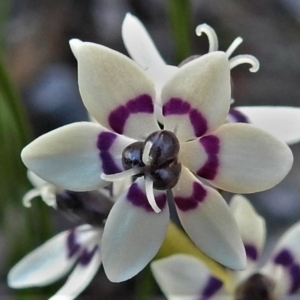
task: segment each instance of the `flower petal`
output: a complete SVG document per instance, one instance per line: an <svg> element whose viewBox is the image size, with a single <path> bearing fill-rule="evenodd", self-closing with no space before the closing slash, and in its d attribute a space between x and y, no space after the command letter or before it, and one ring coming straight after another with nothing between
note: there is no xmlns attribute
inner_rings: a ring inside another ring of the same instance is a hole
<svg viewBox="0 0 300 300"><path fill-rule="evenodd" d="M203 135L214 130L224 123L229 110L230 102L230 71L227 57L224 52L214 52L202 56L182 66L176 74L167 82L162 91L162 100L165 129L176 132L177 137L181 140L186 140Z"/></svg>
<svg viewBox="0 0 300 300"><path fill-rule="evenodd" d="M167 299L175 299L194 300L202 299L209 300L219 292L221 291L223 285L221 281L214 277L211 277L210 273L203 263L198 259L192 256L183 254L176 254L163 259L157 260L151 263L152 272L157 282Z"/></svg>
<svg viewBox="0 0 300 300"><path fill-rule="evenodd" d="M107 277L113 282L118 282L126 280L134 276L144 268L156 254L162 243L166 232L169 220L169 211L167 206L165 193L157 192L155 197L157 204L162 211L159 213L155 213L148 202L144 188L144 180L141 178L132 184L128 192L116 201L109 215L105 225L102 243L102 250L103 264Z"/></svg>
<svg viewBox="0 0 300 300"><path fill-rule="evenodd" d="M58 129L52 131L38 138L24 148L21 155L24 163L29 169L45 180L61 188L77 191L94 190L106 184L100 177L101 172L109 174L119 172L123 170L121 159L121 154L123 149L134 140L116 134L108 131L98 124L87 122L80 122L64 126Z"/></svg>
<svg viewBox="0 0 300 300"><path fill-rule="evenodd" d="M84 103L91 114L100 124L117 132L135 138L140 139L159 129L154 114L154 106L155 92L154 85L142 69L126 56L103 46L91 43L84 43L78 40L71 40L70 43L72 50L78 61L78 79L80 92Z"/></svg>
<svg viewBox="0 0 300 300"><path fill-rule="evenodd" d="M230 208L233 214L236 221L245 247L246 253L248 259L248 263L247 268L249 267L249 263L257 262L258 259L264 246L266 235L266 231L265 220L256 212L254 208L246 198L240 195L234 195L230 202Z"/></svg>
<svg viewBox="0 0 300 300"><path fill-rule="evenodd" d="M85 237L82 237L82 232L88 230L91 226L83 225L74 230L65 231L55 236L27 255L11 269L8 275L8 285L13 288L24 288L28 287L49 285L67 274L71 269L77 260L81 252L81 243L84 242Z"/></svg>
<svg viewBox="0 0 300 300"><path fill-rule="evenodd" d="M182 144L181 149L182 153L180 159L183 164L188 167L199 176L209 180L215 186L229 192L238 193L252 193L262 191L271 188L280 182L287 174L292 166L293 156L291 151L288 146L271 135L252 125L239 123L237 124L224 124L212 134L196 140Z"/></svg>
<svg viewBox="0 0 300 300"><path fill-rule="evenodd" d="M144 26L138 18L129 13L127 13L122 25L122 33L123 41L127 50L130 55L142 68L146 70L152 66L156 66L166 65L159 53L149 34Z"/></svg>
<svg viewBox="0 0 300 300"><path fill-rule="evenodd" d="M244 114L248 118L249 122L262 129L270 133L279 139L289 144L293 144L300 141L300 108L293 107L275 106L274 107L270 106L256 106L252 107L236 107L235 109L240 112Z"/></svg>
<svg viewBox="0 0 300 300"><path fill-rule="evenodd" d="M78 296L88 285L92 280L97 272L101 264L101 255L100 250L96 244L89 251L97 250L92 254L94 254L88 264L82 264L80 258L75 268L69 276L67 281L59 291L48 300L72 300ZM98 242L100 240L99 232L97 233Z"/></svg>
<svg viewBox="0 0 300 300"><path fill-rule="evenodd" d="M287 231L281 238L276 246L271 258L266 265L263 270L267 274L271 277L273 277L276 282L280 283L281 287L285 294L291 294L296 292L300 290L300 222L298 222Z"/></svg>
<svg viewBox="0 0 300 300"><path fill-rule="evenodd" d="M237 225L232 215L226 202L217 191L209 187L203 185L187 168L183 167L180 178L177 184L172 190L178 215L182 225L195 244L205 253L220 263L232 269L243 269L246 265L246 259L245 250L240 237Z"/></svg>

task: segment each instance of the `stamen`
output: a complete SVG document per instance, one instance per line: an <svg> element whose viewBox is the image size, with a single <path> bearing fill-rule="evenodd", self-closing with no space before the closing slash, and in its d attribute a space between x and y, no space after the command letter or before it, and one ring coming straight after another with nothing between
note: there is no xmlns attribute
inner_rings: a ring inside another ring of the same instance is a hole
<svg viewBox="0 0 300 300"><path fill-rule="evenodd" d="M244 54L246 55L239 55L234 57L229 60L230 65L230 69L232 69L241 64L243 64L247 63L253 66L249 69L251 73L252 72L256 72L259 70L260 64L257 58L251 55Z"/></svg>
<svg viewBox="0 0 300 300"><path fill-rule="evenodd" d="M23 205L28 208L32 206L31 201L36 197L37 197L41 195L41 193L39 189L32 189L30 190L23 196L22 201Z"/></svg>
<svg viewBox="0 0 300 300"><path fill-rule="evenodd" d="M206 24L201 24L196 27L196 34L199 36L201 36L203 32L204 33L206 34L209 42L209 52L217 51L218 49L218 39L216 33L212 27Z"/></svg>
<svg viewBox="0 0 300 300"><path fill-rule="evenodd" d="M41 195L42 199L47 205L52 207L56 209L57 208L56 197L55 193L56 191L54 186L46 186L41 189Z"/></svg>
<svg viewBox="0 0 300 300"><path fill-rule="evenodd" d="M105 180L106 181L112 182L114 181L123 179L127 177L131 177L140 173L141 173L143 168L133 168L126 170L122 172L113 174L105 174L103 173L100 175L101 179Z"/></svg>
<svg viewBox="0 0 300 300"><path fill-rule="evenodd" d="M150 141L148 141L145 146L144 149L142 157L142 160L143 162L146 166L151 164L152 158L151 156L150 158L150 151L152 147L153 143Z"/></svg>
<svg viewBox="0 0 300 300"><path fill-rule="evenodd" d="M226 52L227 57L229 58L232 54L243 41L244 40L240 37L237 37L232 43L229 47Z"/></svg>
<svg viewBox="0 0 300 300"><path fill-rule="evenodd" d="M154 196L153 187L153 182L149 177L145 177L145 185L146 195L149 203L153 210L157 213L161 212L161 209L157 206L156 201Z"/></svg>

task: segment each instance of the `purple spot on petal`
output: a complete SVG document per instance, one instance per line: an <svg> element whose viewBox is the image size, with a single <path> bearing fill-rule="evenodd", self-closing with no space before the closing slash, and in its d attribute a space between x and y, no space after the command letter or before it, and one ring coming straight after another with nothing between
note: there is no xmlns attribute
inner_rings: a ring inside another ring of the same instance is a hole
<svg viewBox="0 0 300 300"><path fill-rule="evenodd" d="M246 244L245 244L245 249L247 257L252 260L256 261L258 257L258 252L255 246L254 245Z"/></svg>
<svg viewBox="0 0 300 300"><path fill-rule="evenodd" d="M116 165L115 161L112 155L109 151L112 146L116 140L117 136L115 133L109 132L101 132L98 137L97 143L97 147L100 151L99 155L102 162L102 168L104 173L107 174L113 174L118 173L122 171L122 169Z"/></svg>
<svg viewBox="0 0 300 300"><path fill-rule="evenodd" d="M130 112L131 113L153 113L154 109L152 98L148 95L145 94L140 96L135 99L129 101L126 105L126 106Z"/></svg>
<svg viewBox="0 0 300 300"><path fill-rule="evenodd" d="M113 130L118 133L121 134L123 133L125 124L130 114L128 110L124 105L118 107L113 111L111 112L108 118L109 125L110 125Z"/></svg>
<svg viewBox="0 0 300 300"><path fill-rule="evenodd" d="M189 120L193 128L195 136L197 137L201 136L206 132L208 128L206 119L204 117L201 113L200 111L191 107L190 103L179 98L171 98L170 100L166 102L163 106L163 114L164 116L173 115L181 115L188 114Z"/></svg>
<svg viewBox="0 0 300 300"><path fill-rule="evenodd" d="M282 249L274 258L273 261L277 264L283 265L284 267L291 266L289 265L293 264L294 259L290 251L286 249Z"/></svg>
<svg viewBox="0 0 300 300"><path fill-rule="evenodd" d="M154 111L154 107L153 102L151 96L147 95L148 94L144 94L132 99L131 99L126 103L124 105L120 105L109 114L108 120L109 124L114 131L120 134L122 134L124 131L125 124L131 113L133 114L138 113L153 113Z"/></svg>
<svg viewBox="0 0 300 300"><path fill-rule="evenodd" d="M181 115L186 114L189 112L191 107L189 103L184 101L179 98L172 98L164 104L162 109L163 113L164 116L178 114L176 115Z"/></svg>
<svg viewBox="0 0 300 300"><path fill-rule="evenodd" d="M193 182L193 191L191 196L185 197L176 196L175 195L174 200L178 208L182 211L186 211L194 209L198 206L198 204L202 202L205 198L207 194L207 192L203 187L202 185L197 182Z"/></svg>
<svg viewBox="0 0 300 300"><path fill-rule="evenodd" d="M97 246L99 245L95 245L93 249L90 251L86 249L84 249L80 256L77 262L83 266L84 266L88 265L94 256L99 247Z"/></svg>
<svg viewBox="0 0 300 300"><path fill-rule="evenodd" d="M127 195L127 200L136 206L144 209L150 212L154 212L151 206L150 205L146 195L144 191L140 189L140 188L137 183L133 183L129 189ZM163 193L155 197L156 203L158 207L162 210L165 207L166 203L166 195L167 194Z"/></svg>
<svg viewBox="0 0 300 300"><path fill-rule="evenodd" d="M290 289L290 294L297 292L300 288L300 266L296 264L292 265L289 271L292 281Z"/></svg>
<svg viewBox="0 0 300 300"><path fill-rule="evenodd" d="M71 258L80 250L81 246L77 241L76 238L76 229L71 229L68 234L66 243L67 245L68 254L68 258Z"/></svg>
<svg viewBox="0 0 300 300"><path fill-rule="evenodd" d="M240 111L234 108L231 108L229 111L229 116L233 121L234 122L246 123L250 123L246 115L244 114Z"/></svg>
<svg viewBox="0 0 300 300"><path fill-rule="evenodd" d="M218 152L219 154L220 146L220 142L218 137L212 135L208 135L200 139L199 142L201 143L205 150L208 157L206 163L197 171L197 175L206 179L212 180L216 177L219 165Z"/></svg>
<svg viewBox="0 0 300 300"><path fill-rule="evenodd" d="M101 132L103 133L99 134L97 144L97 148L101 151L108 151L110 147L111 147L115 140L117 136L117 135L111 132Z"/></svg>
<svg viewBox="0 0 300 300"><path fill-rule="evenodd" d="M195 109L192 109L189 113L189 115L190 121L193 127L196 138L197 137L204 135L208 128L207 125L207 121L199 111Z"/></svg>
<svg viewBox="0 0 300 300"><path fill-rule="evenodd" d="M215 293L217 293L223 285L222 281L214 277L210 277L207 282L204 288L202 294L202 298L201 296L200 300L207 300L211 297L215 295Z"/></svg>

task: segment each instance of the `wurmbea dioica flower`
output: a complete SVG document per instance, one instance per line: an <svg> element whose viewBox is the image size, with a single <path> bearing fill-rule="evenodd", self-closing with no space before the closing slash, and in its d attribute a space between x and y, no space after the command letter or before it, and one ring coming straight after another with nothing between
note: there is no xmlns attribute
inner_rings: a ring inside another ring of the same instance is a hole
<svg viewBox="0 0 300 300"><path fill-rule="evenodd" d="M29 170L28 177L34 188L26 193L23 199L24 206L31 206L30 202L34 197L41 196L44 202L49 205L66 214L67 217L77 222L86 222L87 224L79 226L67 231L60 233L27 255L11 269L8 275L8 285L12 288L25 288L48 285L60 279L70 273L69 277L61 289L50 298L51 300L70 299L74 299L84 290L94 277L101 264L101 250L100 246L103 230L103 225L105 220L112 205L113 198L116 192L118 192L123 186L113 187L111 198L106 198L103 194L106 190L87 192L75 192L63 190L43 180Z"/></svg>
<svg viewBox="0 0 300 300"><path fill-rule="evenodd" d="M122 281L134 276L154 257L164 238L167 228L169 215L166 191L170 189L181 222L187 233L201 250L219 262L233 269L242 269L245 264L245 252L234 220L225 201L216 190L202 183L197 177L205 179L214 186L230 192L249 193L271 188L283 179L291 167L293 158L289 148L271 135L249 124L224 124L230 105L230 66L226 55L222 52L212 52L194 60L181 67L164 85L161 90L163 129L159 126L154 111L155 87L152 81L140 67L124 55L103 46L71 39L70 44L78 63L79 88L85 105L91 114L100 124L85 122L70 124L39 137L23 150L22 158L26 166L44 179L64 189L79 191L92 190L107 185L109 181L116 181L132 176L133 182L127 192L123 193L112 208L105 225L102 241L102 255L104 268L110 281Z"/></svg>
<svg viewBox="0 0 300 300"><path fill-rule="evenodd" d="M94 277L101 264L101 257L100 244L103 230L104 229L86 224L58 234L36 249L27 255L11 269L8 275L8 285L12 288L24 288L46 286L53 283L70 273L66 282L60 290L48 300L71 300L75 298L84 290Z"/></svg>
<svg viewBox="0 0 300 300"><path fill-rule="evenodd" d="M258 215L247 199L241 196L234 196L230 204L230 207L239 227L247 255L247 268L243 271L236 271L228 270L230 277L230 282L225 283L221 281L209 272L205 265L198 259L189 255L181 254L171 256L167 258L155 261L151 265L153 273L159 285L166 296L169 300L179 299L200 300L237 300L241 299L246 300L280 300L286 295L293 294L300 290L300 223L296 224L292 227L282 236L269 259L265 265L261 267L258 261L264 245L266 232L264 219Z"/></svg>
<svg viewBox="0 0 300 300"><path fill-rule="evenodd" d="M170 79L179 69L175 66L167 65L157 50L151 38L142 23L135 17L128 12L123 22L122 31L123 41L130 56L150 75L156 86L158 96L164 83ZM251 123L272 134L281 140L289 144L292 144L300 141L300 108L284 106L249 106L239 107L230 108L227 120L229 122L238 122ZM259 69L259 61L254 56L246 54L231 57L235 50L243 41L241 37L237 37L225 52L229 60L230 70L241 64L251 64L250 72L257 72ZM209 52L218 51L218 38L213 28L206 24L202 24L196 27L196 35L201 36L203 32L207 35L209 42ZM160 114L161 108L160 97L156 97L156 106L157 116L161 119ZM193 59L198 56L192 56ZM186 61L190 60L189 57Z"/></svg>

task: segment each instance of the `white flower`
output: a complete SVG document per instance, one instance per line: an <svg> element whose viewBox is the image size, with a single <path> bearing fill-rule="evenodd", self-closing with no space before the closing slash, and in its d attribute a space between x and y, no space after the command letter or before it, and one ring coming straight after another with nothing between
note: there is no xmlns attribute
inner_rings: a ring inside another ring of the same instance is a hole
<svg viewBox="0 0 300 300"><path fill-rule="evenodd" d="M300 141L300 108L285 106L239 106L230 109L228 116L228 121L235 122L243 122L253 124L277 137L288 144L292 144ZM129 54L151 77L155 84L158 95L162 87L178 70L178 67L167 65L157 50L151 38L142 23L135 17L128 13L125 18L123 23L122 30L123 40ZM241 37L237 37L232 43L225 53L229 60L230 69L245 63L251 64L250 72L257 72L259 68L259 62L254 56L246 54L236 56L231 58L231 56L236 49L243 41ZM207 35L209 42L209 52L218 51L218 39L214 30L208 24L202 24L196 27L196 33L199 37L203 32ZM159 96L156 100L156 106L161 107ZM155 108L160 121L159 108Z"/></svg>
<svg viewBox="0 0 300 300"><path fill-rule="evenodd" d="M84 103L92 116L101 124L82 122L67 125L42 136L23 149L22 158L26 166L45 180L65 189L77 191L93 190L107 185L109 181L116 181L129 177L135 179L128 191L122 194L113 207L105 225L102 243L103 266L110 281L121 281L133 277L154 257L161 245L167 229L169 218L166 190L171 190L181 223L196 245L207 254L228 267L241 270L245 264L245 252L234 220L225 201L216 190L202 183L196 175L206 180L214 186L230 192L249 193L271 188L283 179L291 167L293 158L289 148L272 136L249 124L224 124L230 107L230 67L226 54L216 51L189 62L178 70L163 86L160 93L164 130L160 128L154 112L155 92L154 84L144 71L129 58L104 46L73 40L69 42L78 62L79 87Z"/></svg>
<svg viewBox="0 0 300 300"><path fill-rule="evenodd" d="M100 243L102 235L102 229L88 225L82 225L72 229L61 233L52 238L26 256L11 269L8 275L8 285L13 288L22 288L44 286L51 284L70 273L66 282L60 290L48 300L71 300L77 297L86 287L94 277L101 264L101 260Z"/></svg>
<svg viewBox="0 0 300 300"><path fill-rule="evenodd" d="M166 296L170 300L180 299L185 300L189 299L214 300L253 299L261 300L276 299L282 299L283 296L295 293L300 290L300 222L296 224L292 227L282 236L266 264L262 267L259 266L258 260L264 245L266 232L264 219L259 216L249 202L243 196L234 196L230 204L230 207L234 215L239 227L247 255L248 262L246 270L242 271L228 271L230 278L230 282L224 283L214 276L200 260L188 255L180 254L156 261L151 264L152 271L159 285ZM238 294L240 298L235 298ZM242 294L245 298L241 298Z"/></svg>

